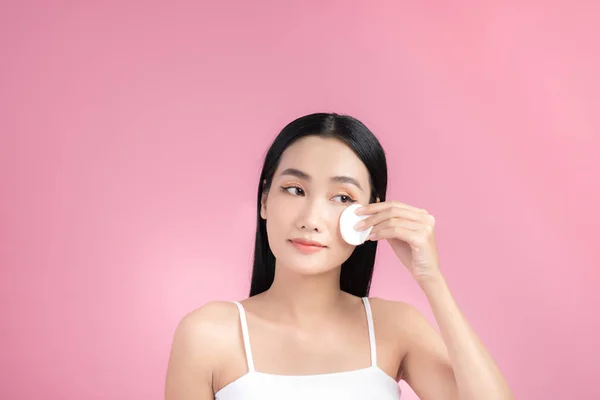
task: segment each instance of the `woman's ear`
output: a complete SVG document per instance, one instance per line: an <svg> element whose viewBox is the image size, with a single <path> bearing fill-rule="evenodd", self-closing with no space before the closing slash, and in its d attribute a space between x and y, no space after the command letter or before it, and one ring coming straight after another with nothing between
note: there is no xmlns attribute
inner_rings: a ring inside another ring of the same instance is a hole
<svg viewBox="0 0 600 400"><path fill-rule="evenodd" d="M268 195L268 192L264 190L264 188L266 185L266 180L263 181L263 190L261 198L261 205L260 216L265 220L267 219L266 204L267 199Z"/></svg>

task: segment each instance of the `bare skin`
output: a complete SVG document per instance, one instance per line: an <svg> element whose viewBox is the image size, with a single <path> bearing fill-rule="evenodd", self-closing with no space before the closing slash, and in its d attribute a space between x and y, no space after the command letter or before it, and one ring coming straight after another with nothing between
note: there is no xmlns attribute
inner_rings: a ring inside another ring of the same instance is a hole
<svg viewBox="0 0 600 400"><path fill-rule="evenodd" d="M271 190L263 195L260 215L266 221L269 245L276 259L276 270L273 285L265 292L244 300L255 367L258 372L280 375L309 375L349 371L370 367L370 354L366 314L360 298L341 292L339 284L341 265L352 253L354 246L347 244L339 233L339 216L346 207L354 202L367 205L370 217L364 222L373 226L374 240L387 240L402 265L407 267L427 296L441 331L437 332L421 313L407 303L371 298L377 348L378 367L394 380L404 379L422 399L452 400L513 399L507 385L490 356L473 332L454 301L439 268L433 233L434 218L423 210L397 202L370 203L370 189L368 171L357 156L344 144L336 140L308 136L291 145L284 153L273 179ZM210 302L184 317L175 332L168 368L165 395L167 400L210 400L219 390L248 373L237 307L229 302ZM299 238L316 240L325 246L324 250L309 255L299 251L289 240ZM346 179L331 179L337 176L352 177L354 183Z"/></svg>
<svg viewBox="0 0 600 400"><path fill-rule="evenodd" d="M370 367L370 353L365 312L360 298L341 292L338 306L322 321L312 320L319 328L302 328L282 322L276 308L269 309L268 299L262 294L243 301L247 314L253 357L257 371L281 375L306 375L347 371ZM185 317L176 333L169 368L170 374L167 383L167 399L213 399L216 392L248 373L237 306L229 302L211 302ZM390 301L378 298L370 298L375 326L378 366L396 382L403 378L403 365L410 348L421 353L421 369L430 371L425 377L419 394L423 399L428 392L436 398L453 398L447 396L456 391L452 368L443 341L437 332L419 312L406 303ZM418 350L420 342L428 342L427 350ZM418 384L418 375L414 382L406 380L414 389ZM431 381L439 381L434 392L431 388Z"/></svg>

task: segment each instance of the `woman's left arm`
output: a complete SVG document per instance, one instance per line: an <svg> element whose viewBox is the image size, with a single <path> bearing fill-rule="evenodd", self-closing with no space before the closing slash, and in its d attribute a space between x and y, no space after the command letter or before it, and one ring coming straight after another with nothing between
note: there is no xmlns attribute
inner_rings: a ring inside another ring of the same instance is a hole
<svg viewBox="0 0 600 400"><path fill-rule="evenodd" d="M454 300L444 279L440 277L420 284L428 300L440 330L441 336L418 311L413 310L414 327L411 337L411 345L403 363L405 379L414 390L424 399L435 398L439 392L441 399L448 399L447 395L458 393L458 400L512 400L513 396L505 379L493 359L469 324ZM445 344L447 359L439 349L441 344ZM455 391L450 382L452 375L456 386ZM450 367L452 374L448 371L446 367Z"/></svg>
<svg viewBox="0 0 600 400"><path fill-rule="evenodd" d="M408 269L426 295L441 332L441 336L415 308L409 307L413 323L409 333L411 343L403 364L403 374L408 382L422 398L446 398L457 394L459 400L512 400L513 396L507 383L494 361L477 336L458 307L440 270L434 234L435 219L425 210L397 202L371 203L358 210L357 214L371 215L356 226L357 230L372 227L370 240L387 240L399 259Z"/></svg>

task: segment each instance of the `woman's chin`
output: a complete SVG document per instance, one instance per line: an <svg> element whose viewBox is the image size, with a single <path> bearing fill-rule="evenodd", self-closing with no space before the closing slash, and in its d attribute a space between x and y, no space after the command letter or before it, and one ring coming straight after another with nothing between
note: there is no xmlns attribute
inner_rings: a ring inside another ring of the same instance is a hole
<svg viewBox="0 0 600 400"><path fill-rule="evenodd" d="M317 275L329 272L335 269L335 267L328 266L321 263L316 262L312 263L307 260L295 260L295 262L291 262L280 268L282 268L294 273L302 275Z"/></svg>

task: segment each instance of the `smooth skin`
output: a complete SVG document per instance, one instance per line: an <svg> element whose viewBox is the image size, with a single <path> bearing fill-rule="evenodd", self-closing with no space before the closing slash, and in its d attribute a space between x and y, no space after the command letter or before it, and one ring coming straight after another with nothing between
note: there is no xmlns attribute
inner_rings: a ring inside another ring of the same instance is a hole
<svg viewBox="0 0 600 400"><path fill-rule="evenodd" d="M356 202L367 205L362 210L367 217L359 230L373 225L370 240L383 240L390 244L400 263L406 267L426 296L440 330L440 334L416 308L404 302L370 298L375 325L378 365L392 379L406 381L421 399L428 400L507 400L513 398L505 379L456 304L440 268L435 238L435 218L425 210L396 201L369 203L370 185L366 168L349 147L335 139L310 136L297 141L284 152L274 177L271 190L263 195L261 217L266 220L269 244L276 258L276 271L273 285L265 292L242 301L246 310L255 367L259 372L283 375L308 375L364 369L370 365L368 334L364 308L359 298L343 292L338 288L341 265L351 254L355 247L344 242L339 232L339 217L344 208ZM175 330L167 372L165 400L210 400L221 389L248 373L237 307L232 302L208 302L185 316ZM316 240L327 247L321 251L308 255L297 250L289 240L299 238ZM332 178L342 176L352 179Z"/></svg>

